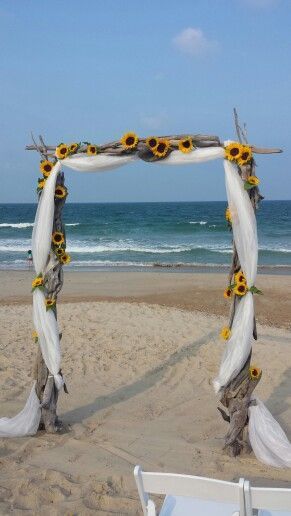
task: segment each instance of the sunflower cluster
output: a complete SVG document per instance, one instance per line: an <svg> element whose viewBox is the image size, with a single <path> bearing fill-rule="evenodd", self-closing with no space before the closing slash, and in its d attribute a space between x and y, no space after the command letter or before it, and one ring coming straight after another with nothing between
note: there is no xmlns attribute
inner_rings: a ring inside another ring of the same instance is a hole
<svg viewBox="0 0 291 516"><path fill-rule="evenodd" d="M254 380L259 380L262 374L262 370L260 368L253 365L251 365L249 369L249 376L251 380L256 381Z"/></svg>
<svg viewBox="0 0 291 516"><path fill-rule="evenodd" d="M66 254L66 249L65 238L63 233L59 231L55 231L52 235L52 243L55 255L56 255L59 260L60 263L65 264L69 264L71 260L70 256L67 252Z"/></svg>
<svg viewBox="0 0 291 516"><path fill-rule="evenodd" d="M71 155L76 153L80 147L81 143L74 143L76 142L68 144L61 143L56 147L55 154L56 158L60 160L64 159Z"/></svg>
<svg viewBox="0 0 291 516"><path fill-rule="evenodd" d="M146 139L146 144L153 154L155 156L159 158L162 158L166 156L171 148L170 143L167 139L163 138L156 138L158 137L151 136Z"/></svg>
<svg viewBox="0 0 291 516"><path fill-rule="evenodd" d="M240 144L239 142L233 142L225 146L225 158L229 160L229 161L233 161L237 163L238 165L242 166L247 164L251 161L252 157L252 150L250 146Z"/></svg>
<svg viewBox="0 0 291 516"><path fill-rule="evenodd" d="M37 288L42 289L43 291L44 286L43 288L44 281L43 283L43 278L42 274L38 274L40 275L36 276L32 282L32 292Z"/></svg>
<svg viewBox="0 0 291 516"><path fill-rule="evenodd" d="M51 309L55 308L56 302L57 301L53 298L47 298L45 302L46 308L47 311Z"/></svg>

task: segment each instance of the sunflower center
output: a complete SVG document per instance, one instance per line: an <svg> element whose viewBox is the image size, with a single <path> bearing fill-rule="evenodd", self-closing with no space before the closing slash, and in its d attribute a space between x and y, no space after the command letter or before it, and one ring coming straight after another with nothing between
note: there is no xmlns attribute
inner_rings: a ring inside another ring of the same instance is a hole
<svg viewBox="0 0 291 516"><path fill-rule="evenodd" d="M126 143L128 145L133 145L135 141L134 137L133 136L129 136L128 138L127 136Z"/></svg>
<svg viewBox="0 0 291 516"><path fill-rule="evenodd" d="M238 288L238 289L240 292L244 292L245 288L245 286L244 285L240 285Z"/></svg>
<svg viewBox="0 0 291 516"><path fill-rule="evenodd" d="M165 143L162 142L158 144L157 149L158 152L163 153L165 151L166 147Z"/></svg>
<svg viewBox="0 0 291 516"><path fill-rule="evenodd" d="M55 241L59 242L60 240L61 242L62 236L61 235L55 235Z"/></svg>
<svg viewBox="0 0 291 516"><path fill-rule="evenodd" d="M235 147L231 149L230 152L231 156L237 156L239 153L239 149L236 147Z"/></svg>
<svg viewBox="0 0 291 516"><path fill-rule="evenodd" d="M50 164L46 164L44 167L44 169L46 172L50 172L52 168Z"/></svg>
<svg viewBox="0 0 291 516"><path fill-rule="evenodd" d="M60 151L61 154L66 154L67 149L64 147L65 148L61 148Z"/></svg>
<svg viewBox="0 0 291 516"><path fill-rule="evenodd" d="M184 141L183 144L184 148L189 148L190 147L190 143L187 139L187 141Z"/></svg>
<svg viewBox="0 0 291 516"><path fill-rule="evenodd" d="M249 156L249 152L244 152L241 157L242 157L243 160L247 160Z"/></svg>
<svg viewBox="0 0 291 516"><path fill-rule="evenodd" d="M91 152L95 152L95 147L93 146L91 146L90 149Z"/></svg>
<svg viewBox="0 0 291 516"><path fill-rule="evenodd" d="M152 148L155 147L157 143L156 139L152 138L153 139L150 139L148 143L150 144L148 145Z"/></svg>
<svg viewBox="0 0 291 516"><path fill-rule="evenodd" d="M252 372L253 376L258 376L258 371L254 369Z"/></svg>

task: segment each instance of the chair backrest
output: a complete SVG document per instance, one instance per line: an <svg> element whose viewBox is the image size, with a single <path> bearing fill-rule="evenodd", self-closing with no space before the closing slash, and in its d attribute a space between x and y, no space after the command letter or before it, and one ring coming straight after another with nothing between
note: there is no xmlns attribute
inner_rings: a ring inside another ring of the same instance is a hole
<svg viewBox="0 0 291 516"><path fill-rule="evenodd" d="M240 516L246 516L245 510L244 491L244 480L240 479L238 483L234 483L230 482L207 478L187 475L167 473L143 472L140 466L136 466L134 470L134 474L144 513L146 516L148 513L148 504L151 503L148 493L178 496L187 496L204 500L228 503L236 503L240 511Z"/></svg>
<svg viewBox="0 0 291 516"><path fill-rule="evenodd" d="M245 495L245 503L247 515L253 515L253 511L261 509L269 510L282 511L286 511L291 512L291 489L285 488L274 488L252 487L249 481L245 481L245 485L244 489Z"/></svg>

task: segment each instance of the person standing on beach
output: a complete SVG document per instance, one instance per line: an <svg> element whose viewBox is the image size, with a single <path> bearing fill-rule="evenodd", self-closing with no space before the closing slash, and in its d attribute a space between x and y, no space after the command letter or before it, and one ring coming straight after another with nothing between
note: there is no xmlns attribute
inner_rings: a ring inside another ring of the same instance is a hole
<svg viewBox="0 0 291 516"><path fill-rule="evenodd" d="M27 259L29 269L31 267L32 267L33 262L32 251L30 250L28 250L27 255Z"/></svg>

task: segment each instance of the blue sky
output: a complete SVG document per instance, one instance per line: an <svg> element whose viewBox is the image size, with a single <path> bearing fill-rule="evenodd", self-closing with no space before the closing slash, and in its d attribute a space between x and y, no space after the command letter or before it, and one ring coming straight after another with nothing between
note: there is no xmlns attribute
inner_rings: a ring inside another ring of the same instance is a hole
<svg viewBox="0 0 291 516"><path fill-rule="evenodd" d="M36 153L24 151L25 144L30 143L30 130L36 135L41 133L49 144L82 140L100 143L117 139L128 130L134 130L141 136L153 134L203 133L216 134L222 139L234 138L232 108L236 106L242 120L247 121L250 142L261 146L277 146L284 149L284 155L258 157L258 174L262 181L261 190L267 199L291 199L290 161L291 139L291 71L290 46L291 0L191 0L171 1L71 0L0 0L1 75L0 90L1 115L0 132L2 153L0 202L34 202L38 172L38 157ZM104 174L81 174L66 169L66 182L70 192L69 202L201 200L224 200L225 196L222 164L218 162L182 167L161 167L139 163Z"/></svg>

